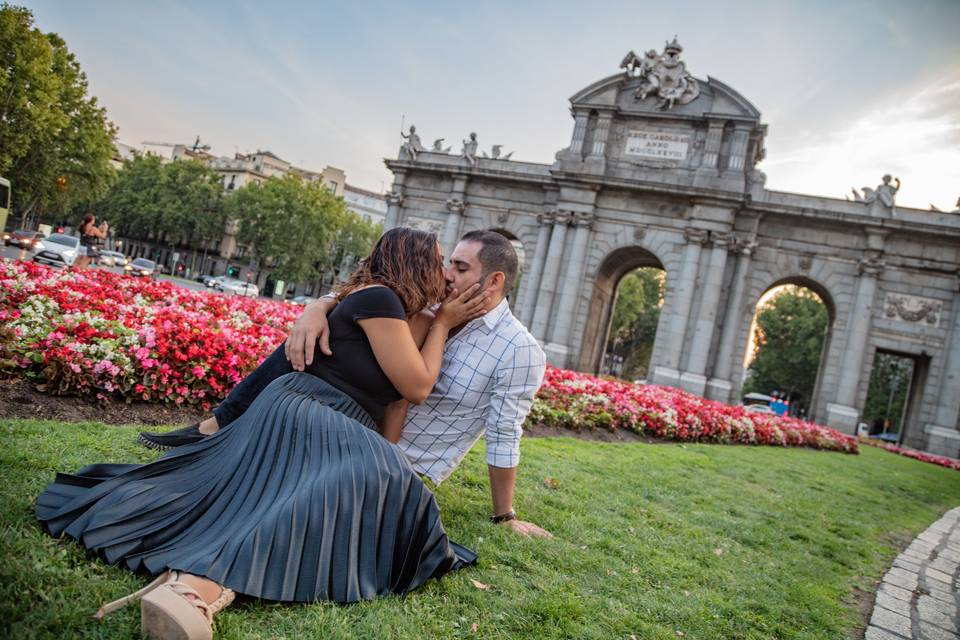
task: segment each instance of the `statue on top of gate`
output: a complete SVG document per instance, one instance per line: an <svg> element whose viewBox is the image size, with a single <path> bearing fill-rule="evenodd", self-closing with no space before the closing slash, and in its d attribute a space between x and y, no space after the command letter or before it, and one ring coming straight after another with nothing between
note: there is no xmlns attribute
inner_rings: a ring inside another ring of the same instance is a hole
<svg viewBox="0 0 960 640"><path fill-rule="evenodd" d="M680 60L682 49L675 36L672 42L666 43L662 54L658 54L655 50L648 50L642 59L631 50L622 61L620 67L626 70L626 74L629 79L638 78L641 83L635 94L635 98L642 101L652 94L660 99L657 108L661 110L668 110L676 104L688 104L698 97L700 92L699 83L685 68L685 63Z"/></svg>
<svg viewBox="0 0 960 640"><path fill-rule="evenodd" d="M882 205L882 207L889 211L891 215L895 215L895 196L901 185L899 178L894 178L889 174L885 174L882 178L882 183L874 189L867 187L861 188L862 194L855 188L851 188L854 202L862 203L870 207L872 212L876 204ZM896 183L895 186L891 184L891 180Z"/></svg>

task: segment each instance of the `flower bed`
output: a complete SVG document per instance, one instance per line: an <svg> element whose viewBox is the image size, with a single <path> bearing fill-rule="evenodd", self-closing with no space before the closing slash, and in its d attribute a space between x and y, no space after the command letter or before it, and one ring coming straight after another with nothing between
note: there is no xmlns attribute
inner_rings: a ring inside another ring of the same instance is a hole
<svg viewBox="0 0 960 640"><path fill-rule="evenodd" d="M208 410L282 341L300 308L273 301L187 290L166 282L130 277L101 270L59 271L32 263L2 261L0 271L0 371L32 380L49 393L197 405ZM682 441L801 446L857 453L856 440L824 427L795 419L752 413L668 387L637 385L550 367L527 422L578 429L624 429L659 438Z"/></svg>
<svg viewBox="0 0 960 640"><path fill-rule="evenodd" d="M960 461L948 457L940 456L900 447L869 438L861 437L859 440L861 443L880 448L892 453L929 463L960 471Z"/></svg>
<svg viewBox="0 0 960 640"><path fill-rule="evenodd" d="M743 408L708 400L675 388L653 385L640 385L548 367L544 382L534 402L529 420L551 426L558 426L576 429L626 429L639 434L677 441L753 444L780 446L803 446L858 454L857 440L833 429L793 418L747 412Z"/></svg>
<svg viewBox="0 0 960 640"><path fill-rule="evenodd" d="M282 341L299 311L290 305L277 302L188 290L166 282L115 274L103 270L59 271L33 263L4 261L0 265L0 371L27 377L52 393L184 403L210 408Z"/></svg>

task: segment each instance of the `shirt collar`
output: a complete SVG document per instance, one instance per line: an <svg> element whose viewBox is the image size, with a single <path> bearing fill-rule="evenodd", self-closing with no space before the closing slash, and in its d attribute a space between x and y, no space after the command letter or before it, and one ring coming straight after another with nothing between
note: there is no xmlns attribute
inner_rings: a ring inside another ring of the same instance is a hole
<svg viewBox="0 0 960 640"><path fill-rule="evenodd" d="M503 318L506 314L510 313L510 305L505 297L498 305L478 318L476 318L467 323L467 327L485 327L484 333L490 333Z"/></svg>
<svg viewBox="0 0 960 640"><path fill-rule="evenodd" d="M507 299L503 298L498 305L479 318L488 330L492 330L509 311L509 305Z"/></svg>

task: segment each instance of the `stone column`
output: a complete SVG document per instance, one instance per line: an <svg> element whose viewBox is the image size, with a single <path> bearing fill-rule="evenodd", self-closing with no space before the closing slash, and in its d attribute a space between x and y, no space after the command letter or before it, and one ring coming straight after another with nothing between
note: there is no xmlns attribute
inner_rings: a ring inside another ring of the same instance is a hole
<svg viewBox="0 0 960 640"><path fill-rule="evenodd" d="M743 299L746 282L746 276L756 243L751 241L743 244L734 243L734 251L739 254L736 267L731 294L720 340L717 357L712 377L708 382L708 398L729 403L733 385L731 379L733 354L736 347L736 342L741 324Z"/></svg>
<svg viewBox="0 0 960 640"><path fill-rule="evenodd" d="M549 240L554 214L548 213L536 216L539 226L534 255L532 262L525 289L524 299L520 309L521 315L521 322L528 328L531 324L536 306L544 264L546 259Z"/></svg>
<svg viewBox="0 0 960 640"><path fill-rule="evenodd" d="M711 232L712 248L707 262L698 316L695 322L693 335L690 346L687 366L681 377L681 386L687 391L703 396L706 388L706 380L705 373L711 344L716 323L717 309L719 302L728 251L731 239L730 234Z"/></svg>
<svg viewBox="0 0 960 640"><path fill-rule="evenodd" d="M386 199L388 206L387 212L385 218L383 230L386 231L395 227L400 226L401 218L401 210L404 198L401 193L393 192L387 195Z"/></svg>
<svg viewBox="0 0 960 640"><path fill-rule="evenodd" d="M684 237L687 243L684 252L682 268L674 288L668 320L669 324L664 337L666 343L663 349L661 363L654 368L652 377L654 383L673 386L678 386L680 377L679 365L696 279L702 245L708 236L706 231L688 226L684 231Z"/></svg>
<svg viewBox="0 0 960 640"><path fill-rule="evenodd" d="M451 198L446 201L446 207L449 213L446 221L443 235L442 246L446 257L450 256L456 246L462 224L465 203L460 198Z"/></svg>
<svg viewBox="0 0 960 640"><path fill-rule="evenodd" d="M569 154L579 156L582 152L582 148L585 136L589 115L586 111L574 115L575 124L571 142L569 149Z"/></svg>
<svg viewBox="0 0 960 640"><path fill-rule="evenodd" d="M860 412L854 405L859 384L865 350L870 331L877 280L883 269L883 264L878 255L872 255L860 261L858 285L846 332L846 343L842 360L844 371L839 378L835 402L827 404L827 419L829 425L849 434L854 434Z"/></svg>
<svg viewBox="0 0 960 640"><path fill-rule="evenodd" d="M568 212L558 211L555 216L547 255L542 273L538 296L531 329L534 337L541 341L545 340L550 319L554 296L556 291L563 254L569 216Z"/></svg>
<svg viewBox="0 0 960 640"><path fill-rule="evenodd" d="M944 455L956 458L960 456L960 395L957 391L960 387L960 285L954 296L951 309L952 319L951 327L945 341L944 365L942 369L938 399L934 415L935 423L926 425L927 443L926 450L939 455Z"/></svg>
<svg viewBox="0 0 960 640"><path fill-rule="evenodd" d="M723 131L723 123L718 121L711 121L709 124L704 150L703 160L701 166L702 169L717 169Z"/></svg>
<svg viewBox="0 0 960 640"><path fill-rule="evenodd" d="M405 171L399 170L394 170L394 180L391 192L386 197L388 208L385 218L383 231L386 231L402 224L403 189L406 175Z"/></svg>
<svg viewBox="0 0 960 640"><path fill-rule="evenodd" d="M562 286L558 308L560 312L557 316L555 326L549 341L555 345L569 352L569 338L576 318L577 298L583 278L584 265L594 220L593 213L575 213L571 223L576 229L565 279Z"/></svg>
<svg viewBox="0 0 960 640"><path fill-rule="evenodd" d="M731 142L726 170L732 172L740 173L744 170L747 147L749 139L749 128L745 125L737 125L734 131Z"/></svg>
<svg viewBox="0 0 960 640"><path fill-rule="evenodd" d="M599 114L593 139L593 147L590 152L590 156L603 158L605 154L605 148L609 133L610 125L612 120L613 114L609 112L604 112Z"/></svg>

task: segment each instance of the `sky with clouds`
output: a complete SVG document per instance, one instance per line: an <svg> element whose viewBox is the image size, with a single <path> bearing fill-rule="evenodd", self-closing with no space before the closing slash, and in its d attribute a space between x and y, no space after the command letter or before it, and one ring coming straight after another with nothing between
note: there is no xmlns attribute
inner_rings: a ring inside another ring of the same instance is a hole
<svg viewBox="0 0 960 640"><path fill-rule="evenodd" d="M732 86L758 107L769 127L766 160L761 164L771 189L841 197L852 187L875 186L884 172L901 178L900 205L951 210L960 195L960 8L958 0L894 2L820 1L712 2L415 2L227 2L19 0L33 10L38 28L62 35L88 75L91 87L120 129L120 141L137 146L142 141L186 142L198 135L220 155L266 149L303 167L318 169L329 164L346 170L349 183L379 192L392 180L381 159L397 154L401 119L416 124L426 145L441 137L456 150L469 131L478 131L482 149L498 143L516 159L550 163L556 151L567 145L572 129L568 98L582 88L616 71L627 50L659 49L677 33L689 71L699 78L713 76Z"/></svg>

